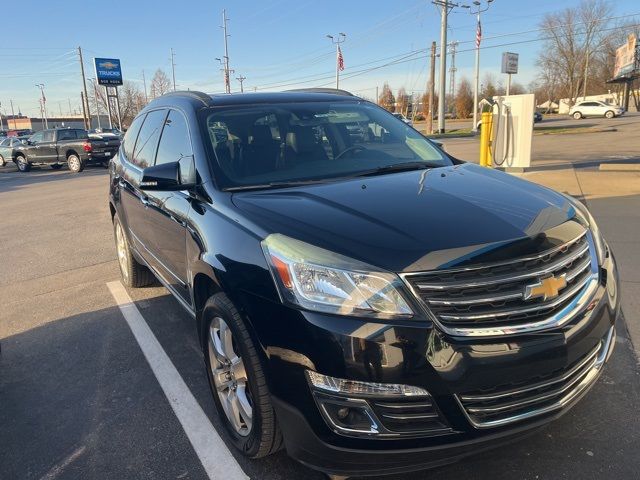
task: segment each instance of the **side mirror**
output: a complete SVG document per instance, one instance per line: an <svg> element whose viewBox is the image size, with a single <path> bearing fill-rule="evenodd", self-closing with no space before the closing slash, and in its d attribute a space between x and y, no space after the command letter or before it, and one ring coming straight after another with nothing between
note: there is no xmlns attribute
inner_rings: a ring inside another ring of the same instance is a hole
<svg viewBox="0 0 640 480"><path fill-rule="evenodd" d="M171 162L145 168L142 172L142 178L139 185L141 189L145 190L162 191L175 191L184 190L192 187L192 185L187 185L180 182L180 166L179 162Z"/></svg>

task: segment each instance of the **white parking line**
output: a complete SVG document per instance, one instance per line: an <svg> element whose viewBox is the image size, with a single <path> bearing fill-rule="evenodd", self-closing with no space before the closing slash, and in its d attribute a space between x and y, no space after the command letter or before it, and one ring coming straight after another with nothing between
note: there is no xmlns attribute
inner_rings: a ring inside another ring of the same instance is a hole
<svg viewBox="0 0 640 480"><path fill-rule="evenodd" d="M234 458L225 444L203 411L166 353L147 324L125 289L120 282L111 282L107 285L166 396L175 414L180 422L205 470L211 480L239 480L248 478Z"/></svg>

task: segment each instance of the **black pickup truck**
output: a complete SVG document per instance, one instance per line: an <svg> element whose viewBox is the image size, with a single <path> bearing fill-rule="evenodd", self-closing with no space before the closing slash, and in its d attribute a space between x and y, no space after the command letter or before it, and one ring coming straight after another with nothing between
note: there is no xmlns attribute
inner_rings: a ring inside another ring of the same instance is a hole
<svg viewBox="0 0 640 480"><path fill-rule="evenodd" d="M61 168L65 162L71 171L75 173L82 171L87 163L99 163L106 166L110 158L115 155L120 146L120 139L108 139L90 138L86 130L66 128L67 129L50 129L37 132L16 149L15 162L21 172L28 172L32 165L49 165L54 169Z"/></svg>

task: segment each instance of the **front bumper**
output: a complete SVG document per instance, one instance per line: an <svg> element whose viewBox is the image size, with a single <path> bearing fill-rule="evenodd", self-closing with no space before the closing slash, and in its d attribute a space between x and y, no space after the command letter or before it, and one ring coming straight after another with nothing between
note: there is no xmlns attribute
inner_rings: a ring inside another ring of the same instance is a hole
<svg viewBox="0 0 640 480"><path fill-rule="evenodd" d="M588 391L599 375L615 344L614 325L619 312L618 278L614 259L610 253L601 267L600 282L589 306L569 323L555 330L498 338L464 338L447 336L432 324L403 324L374 323L369 320L299 311L255 297L244 298L245 312L252 321L266 357L273 402L289 455L310 467L336 475L378 475L423 469L446 464L520 438L564 414ZM330 427L321 415L305 375L307 369L338 378L418 386L428 390L450 432L432 436L400 435L389 438L355 437L341 434ZM459 400L473 392L489 391L499 385L520 385L532 378L542 378L577 364L601 343L604 349L598 351L598 364L561 396L556 403L543 411L502 424L480 426L475 424Z"/></svg>

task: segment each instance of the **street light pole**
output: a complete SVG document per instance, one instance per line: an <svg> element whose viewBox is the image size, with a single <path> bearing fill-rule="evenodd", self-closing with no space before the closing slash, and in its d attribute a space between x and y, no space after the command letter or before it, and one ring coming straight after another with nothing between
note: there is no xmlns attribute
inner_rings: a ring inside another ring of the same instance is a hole
<svg viewBox="0 0 640 480"><path fill-rule="evenodd" d="M37 84L34 86L38 87L41 91L41 100L40 98L41 106L41 113L43 117L45 129L48 129L48 123L46 111L46 98L44 92L44 84Z"/></svg>
<svg viewBox="0 0 640 480"><path fill-rule="evenodd" d="M474 8L469 5L462 5L463 8L467 8L471 14L476 15L477 20L475 61L474 90L474 99L473 120L472 131L477 133L478 127L479 79L480 46L482 33L481 28L481 13L489 9L489 7L493 0L487 0L486 6L482 9L482 3L478 0L473 1Z"/></svg>
<svg viewBox="0 0 640 480"><path fill-rule="evenodd" d="M340 67L341 63L339 59L340 57L340 44L346 40L346 34L341 32L337 37L330 35L325 36L330 39L332 43L336 45L336 89L339 89L339 77Z"/></svg>

